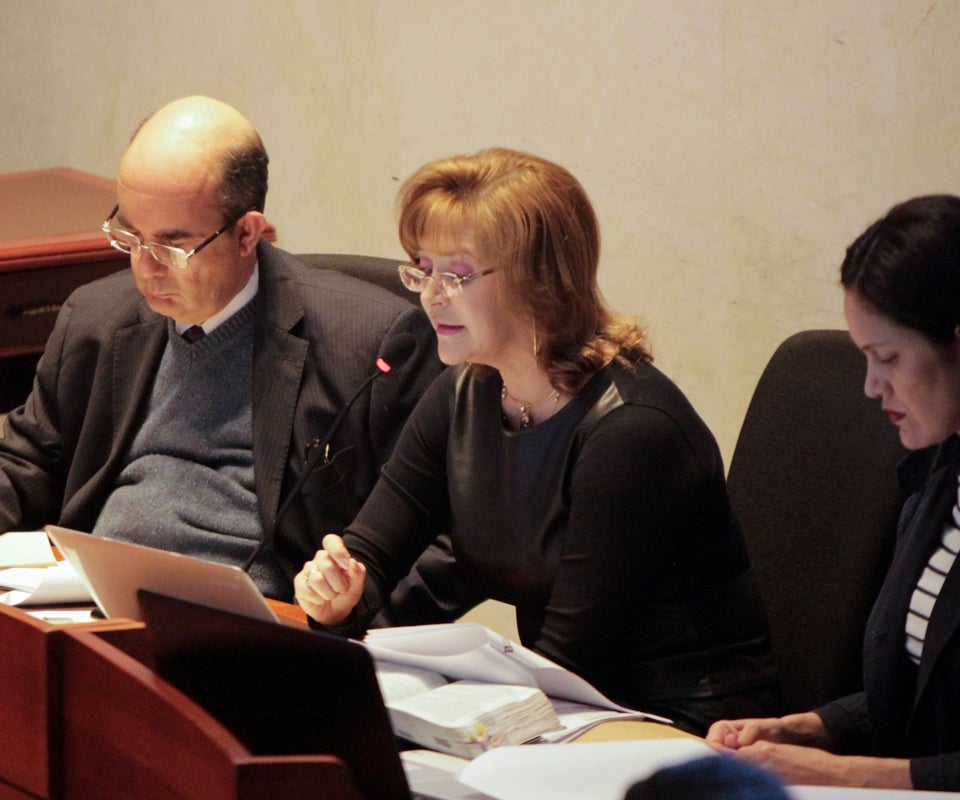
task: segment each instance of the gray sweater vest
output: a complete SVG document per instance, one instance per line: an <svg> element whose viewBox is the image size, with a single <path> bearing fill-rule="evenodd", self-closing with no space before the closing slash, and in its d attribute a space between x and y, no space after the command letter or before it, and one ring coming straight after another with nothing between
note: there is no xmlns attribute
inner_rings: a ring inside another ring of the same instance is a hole
<svg viewBox="0 0 960 800"><path fill-rule="evenodd" d="M254 479L251 388L255 306L255 299L205 337L191 344L178 335L169 321L169 338L151 393L147 415L130 448L115 487L97 521L93 533L230 564L243 565L262 535ZM287 581L275 563L263 563L266 553L250 571L263 593L277 595Z"/></svg>

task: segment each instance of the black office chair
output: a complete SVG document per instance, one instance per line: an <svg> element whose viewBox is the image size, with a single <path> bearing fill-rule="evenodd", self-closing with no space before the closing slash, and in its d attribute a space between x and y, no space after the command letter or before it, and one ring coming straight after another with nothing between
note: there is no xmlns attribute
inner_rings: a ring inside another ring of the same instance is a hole
<svg viewBox="0 0 960 800"><path fill-rule="evenodd" d="M471 594L469 582L461 582L460 576L447 568L453 557L448 537L442 534L421 557L409 575L393 591L390 601L372 623L372 627L448 622L461 616L478 602ZM314 268L339 270L354 277L374 283L415 304L419 303L419 297L405 288L399 278L398 266L403 262L398 259L349 254L297 254L298 258Z"/></svg>
<svg viewBox="0 0 960 800"><path fill-rule="evenodd" d="M340 271L352 276L378 285L412 302L417 299L402 285L397 268L402 260L372 256L349 254L298 254L297 258L313 267Z"/></svg>
<svg viewBox="0 0 960 800"><path fill-rule="evenodd" d="M773 647L782 682L784 713L810 710L831 699L857 691L862 685L862 638L866 620L888 564L903 496L896 483L896 465L905 454L895 430L876 403L862 395L865 361L844 330L816 330L792 335L777 349L760 378L743 423L728 473L729 495L741 522L770 622Z"/></svg>

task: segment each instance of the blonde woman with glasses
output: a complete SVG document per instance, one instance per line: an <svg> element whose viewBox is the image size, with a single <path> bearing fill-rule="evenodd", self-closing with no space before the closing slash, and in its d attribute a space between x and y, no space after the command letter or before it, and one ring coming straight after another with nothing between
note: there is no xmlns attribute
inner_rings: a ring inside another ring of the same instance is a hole
<svg viewBox="0 0 960 800"><path fill-rule="evenodd" d="M564 168L535 156L503 148L424 165L402 185L398 200L400 240L412 260L400 268L403 284L416 293L437 334L440 359L450 366L419 402L373 494L342 538L331 534L295 580L296 597L310 616L322 625L358 636L439 532L449 531L451 554L445 561L416 565L438 587L459 586L461 608L489 598L515 605L521 643L577 673L620 704L670 716L683 728L700 733L734 708L776 709L776 685L763 614L725 489L723 464L713 437L678 388L653 366L645 335L634 323L609 311L598 290L599 230L592 207L580 183Z"/></svg>

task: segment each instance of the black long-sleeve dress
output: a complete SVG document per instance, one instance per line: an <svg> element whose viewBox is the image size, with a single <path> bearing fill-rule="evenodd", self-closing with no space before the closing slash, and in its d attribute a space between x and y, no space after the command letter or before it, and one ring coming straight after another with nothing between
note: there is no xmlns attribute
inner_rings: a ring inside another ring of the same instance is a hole
<svg viewBox="0 0 960 800"><path fill-rule="evenodd" d="M438 533L449 530L452 557L425 567L431 578L460 588L460 608L489 598L515 605L521 643L574 671L621 704L671 716L686 727L701 732L714 718L776 713L776 682L763 611L751 576L742 538L727 499L722 460L714 438L678 388L651 364L615 362L596 375L558 414L524 431L509 431L503 425L500 406L501 378L489 369L463 366L448 370L434 383L413 412L376 488L345 536L346 547L369 568L365 594L345 629L357 636Z"/></svg>

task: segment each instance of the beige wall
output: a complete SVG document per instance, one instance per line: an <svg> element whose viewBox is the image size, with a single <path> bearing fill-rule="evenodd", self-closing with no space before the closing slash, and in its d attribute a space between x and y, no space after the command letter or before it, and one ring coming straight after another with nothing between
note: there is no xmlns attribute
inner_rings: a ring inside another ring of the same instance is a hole
<svg viewBox="0 0 960 800"><path fill-rule="evenodd" d="M258 126L272 155L272 187L268 209L287 249L397 255L391 204L399 180L427 159L496 144L528 149L563 163L579 175L596 203L604 234L602 285L613 306L648 323L660 365L689 393L729 457L755 380L775 345L795 329L843 325L836 272L845 244L892 202L920 192L960 191L960 4L955 0L498 0L277 0L271 3L216 0L0 0L0 172L66 164L111 176L134 123L163 102L187 93L209 93L236 104Z"/></svg>

